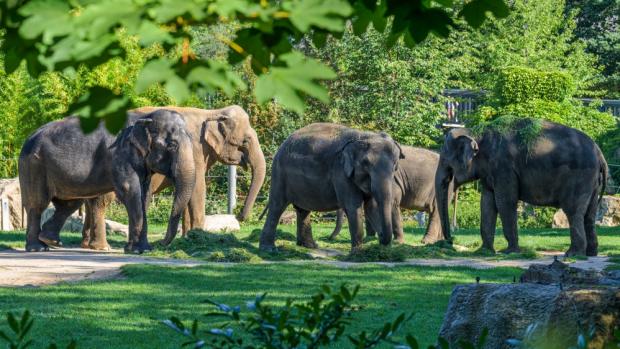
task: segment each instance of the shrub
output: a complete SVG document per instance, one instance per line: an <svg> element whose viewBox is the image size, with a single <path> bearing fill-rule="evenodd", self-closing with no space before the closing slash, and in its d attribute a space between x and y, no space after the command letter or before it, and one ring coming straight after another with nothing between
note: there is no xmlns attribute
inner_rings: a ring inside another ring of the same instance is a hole
<svg viewBox="0 0 620 349"><path fill-rule="evenodd" d="M522 67L511 67L502 70L499 75L495 89L496 95L502 105L523 103L533 99L561 102L572 96L576 88L571 76L565 72L555 71L543 71Z"/></svg>

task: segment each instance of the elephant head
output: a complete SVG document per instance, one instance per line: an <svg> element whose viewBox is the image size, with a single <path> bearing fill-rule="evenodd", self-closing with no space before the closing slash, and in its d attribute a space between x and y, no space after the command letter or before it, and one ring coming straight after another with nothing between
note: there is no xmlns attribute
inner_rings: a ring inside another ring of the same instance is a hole
<svg viewBox="0 0 620 349"><path fill-rule="evenodd" d="M256 131L251 127L248 114L239 106L231 106L213 112L217 112L217 118L205 121L203 129L203 138L205 142L219 162L230 165L240 165L246 170L249 166L252 172L252 177L249 190L245 200L243 209L238 217L240 221L248 218L259 191L264 181L266 172L266 162L258 138Z"/></svg>
<svg viewBox="0 0 620 349"><path fill-rule="evenodd" d="M479 150L478 142L467 129L459 128L450 130L445 137L445 142L441 150L439 163L435 177L435 187L436 197L444 239L451 240L448 212L450 182L454 179L454 190L459 185L477 179L475 164L475 160Z"/></svg>
<svg viewBox="0 0 620 349"><path fill-rule="evenodd" d="M173 203L167 231L164 240L164 244L168 244L173 240L178 228L178 224L182 213L189 201L195 185L195 166L192 147L192 140L185 127L185 123L181 115L176 112L161 109L137 120L130 133L130 141L138 150L139 154L143 157L146 168L150 171L164 175L172 181L175 187Z"/></svg>
<svg viewBox="0 0 620 349"><path fill-rule="evenodd" d="M354 140L347 143L344 147L342 153L344 173L363 193L366 200L373 200L376 204L376 209L378 220L377 226L381 244L387 245L391 242L392 234L392 212L394 204L393 189L394 175L399 159L405 158L399 145L386 134L382 133L371 137Z"/></svg>

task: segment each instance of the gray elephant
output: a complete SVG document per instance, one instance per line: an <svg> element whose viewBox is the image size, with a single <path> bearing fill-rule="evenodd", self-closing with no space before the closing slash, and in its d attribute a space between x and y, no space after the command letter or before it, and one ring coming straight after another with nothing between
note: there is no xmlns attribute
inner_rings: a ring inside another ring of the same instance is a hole
<svg viewBox="0 0 620 349"><path fill-rule="evenodd" d="M264 181L266 172L266 162L256 132L251 126L248 114L239 106L234 105L223 108L211 110L187 107L144 107L132 110L132 113L140 115L163 109L177 112L184 118L186 131L191 135L196 179L196 183L188 205L183 214L182 235L191 229L202 229L204 225L206 183L205 176L211 167L217 162L230 165L238 165L251 169L252 177L243 208L238 216L238 220L244 220L249 216L257 196ZM86 222L84 229L82 246L88 246L90 240L105 240L104 215L106 200L100 199L91 206L93 210L86 209ZM170 186L171 182L164 175L154 174L151 179L150 193L154 194Z"/></svg>
<svg viewBox="0 0 620 349"><path fill-rule="evenodd" d="M430 150L408 146L401 146L405 158L399 160L397 170L394 175L393 192L395 203L394 209L399 211L399 208L411 209L428 212L429 216L425 234L422 240L423 243L433 243L444 239L441 228L435 193L435 175L439 162L439 154ZM400 221L393 221L394 237L397 241L403 241L403 229ZM339 210L337 216L336 227L329 239L333 239L340 233L344 212ZM368 212L366 212L366 233L371 236L375 234ZM452 182L448 193L452 195ZM367 207L367 210L372 210L372 207ZM374 205L371 201L368 205ZM400 213L394 214L399 217Z"/></svg>
<svg viewBox="0 0 620 349"><path fill-rule="evenodd" d="M399 158L403 157L400 146L386 134L360 131L340 125L327 123L315 123L299 129L287 138L279 148L273 160L271 184L268 208L268 215L260 237L260 248L264 250L275 250L275 233L279 218L289 204L293 204L297 213L297 245L313 248L317 246L313 239L310 224L310 211L330 211L340 208L345 210L348 217L352 248L359 248L362 243L362 210L365 201L372 200L377 202L381 225L379 233L381 244L389 245L392 237L393 211L392 182Z"/></svg>
<svg viewBox="0 0 620 349"><path fill-rule="evenodd" d="M435 180L438 205L442 230L446 239L450 238L448 215L448 200L449 184L453 179L456 187L478 179L482 189L481 206L481 232L484 249L493 250L496 223L498 212L502 222L504 235L508 242L508 247L504 252L519 252L517 229L517 204L519 200L534 205L559 207L566 213L570 226L571 243L566 256L581 255L596 256L598 245L595 229L595 217L599 201L598 195L603 193L607 177L607 164L598 146L585 134L577 130L558 124L541 120L523 119L511 123L508 131L497 131L503 128L487 127L481 135L475 137L469 129L452 129L447 134L440 155L440 161ZM540 133L532 135L526 131L538 129Z"/></svg>
<svg viewBox="0 0 620 349"><path fill-rule="evenodd" d="M165 110L159 110L144 116L130 115L130 122L134 124L125 128L117 137L110 135L101 124L92 134L84 135L80 128L78 118L70 117L44 125L28 138L22 148L19 160L19 178L22 191L22 201L28 216L26 243L26 251L41 251L53 247L61 246L59 231L67 217L80 207L85 200L92 200L91 205L102 204L96 200L106 200L106 194L114 190L118 198L126 207L129 218L129 236L125 252L142 252L152 249L148 242L145 211L148 198L148 190L152 174L157 173L167 176L175 185L174 201L165 240L169 242L178 229L179 221L194 189L195 175L191 139L185 128L185 122L177 112ZM51 201L56 208L54 215L40 228L41 213Z"/></svg>

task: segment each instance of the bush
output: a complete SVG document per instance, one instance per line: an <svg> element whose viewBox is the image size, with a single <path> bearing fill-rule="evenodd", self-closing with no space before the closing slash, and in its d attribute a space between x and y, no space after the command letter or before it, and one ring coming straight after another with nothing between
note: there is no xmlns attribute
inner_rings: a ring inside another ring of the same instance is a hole
<svg viewBox="0 0 620 349"><path fill-rule="evenodd" d="M522 67L512 67L501 70L499 75L495 90L496 95L502 105L517 104L527 102L533 99L540 99L546 101L562 102L572 96L576 88L572 78L569 74L558 71L543 71Z"/></svg>

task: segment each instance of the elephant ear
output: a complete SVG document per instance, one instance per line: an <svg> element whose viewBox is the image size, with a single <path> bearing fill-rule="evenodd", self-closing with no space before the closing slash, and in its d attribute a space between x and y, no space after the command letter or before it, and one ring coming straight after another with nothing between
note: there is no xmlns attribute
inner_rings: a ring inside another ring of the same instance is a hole
<svg viewBox="0 0 620 349"><path fill-rule="evenodd" d="M346 177L351 178L353 175L355 167L355 159L354 153L355 151L354 142L347 142L344 147L342 151L343 161L343 166Z"/></svg>
<svg viewBox="0 0 620 349"><path fill-rule="evenodd" d="M129 143L135 147L138 151L142 157L146 157L150 149L152 138L147 126L153 122L153 120L149 118L143 118L137 120L129 133L128 137Z"/></svg>
<svg viewBox="0 0 620 349"><path fill-rule="evenodd" d="M215 120L208 120L203 123L202 139L207 144L212 148L213 148L216 153L220 153L224 145L227 136L230 132L230 128L227 124L230 118L225 115L221 115Z"/></svg>
<svg viewBox="0 0 620 349"><path fill-rule="evenodd" d="M479 149L476 141L472 137L468 136L459 136L456 140L458 147L458 160L463 168L467 168L470 162L477 154Z"/></svg>

